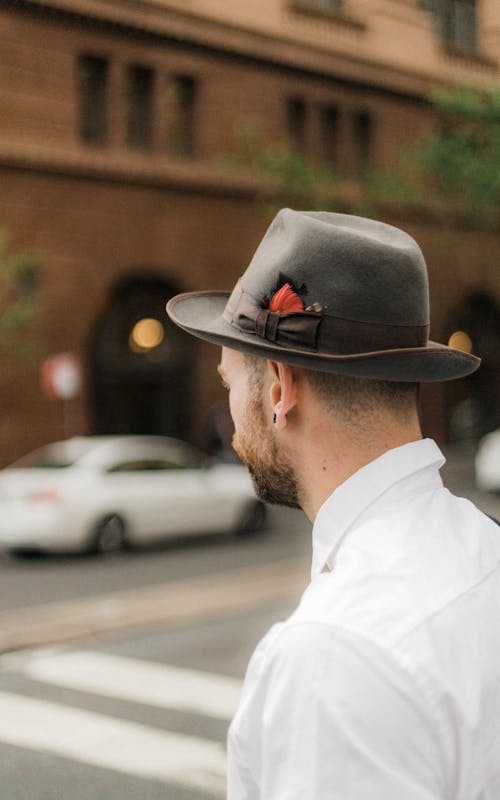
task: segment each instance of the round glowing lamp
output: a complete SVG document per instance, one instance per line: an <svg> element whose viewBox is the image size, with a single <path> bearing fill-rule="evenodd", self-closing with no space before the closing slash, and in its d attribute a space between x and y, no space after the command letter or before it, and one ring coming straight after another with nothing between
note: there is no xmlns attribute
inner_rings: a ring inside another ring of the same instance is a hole
<svg viewBox="0 0 500 800"><path fill-rule="evenodd" d="M472 346L473 348L471 337L464 331L459 330L452 333L449 339L448 344L449 347L462 351L466 353L472 353Z"/></svg>
<svg viewBox="0 0 500 800"><path fill-rule="evenodd" d="M163 340L165 333L164 328L159 320L152 318L143 318L134 325L129 338L130 348L136 352L146 352L159 346Z"/></svg>

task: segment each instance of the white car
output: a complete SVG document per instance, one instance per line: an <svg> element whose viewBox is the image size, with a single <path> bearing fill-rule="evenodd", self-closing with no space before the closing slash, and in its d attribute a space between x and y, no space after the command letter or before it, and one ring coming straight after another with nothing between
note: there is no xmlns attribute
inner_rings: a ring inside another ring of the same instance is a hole
<svg viewBox="0 0 500 800"><path fill-rule="evenodd" d="M475 459L475 477L478 488L484 491L500 491L500 428L494 431L485 435L480 441Z"/></svg>
<svg viewBox="0 0 500 800"><path fill-rule="evenodd" d="M30 550L51 551L91 551L104 552L118 550L127 545L150 543L164 538L211 532L244 532L262 527L267 509L256 498L246 468L237 464L214 463L210 465L196 449L175 439L152 436L90 436L73 438L48 445L32 453L0 472L0 547L15 552Z"/></svg>

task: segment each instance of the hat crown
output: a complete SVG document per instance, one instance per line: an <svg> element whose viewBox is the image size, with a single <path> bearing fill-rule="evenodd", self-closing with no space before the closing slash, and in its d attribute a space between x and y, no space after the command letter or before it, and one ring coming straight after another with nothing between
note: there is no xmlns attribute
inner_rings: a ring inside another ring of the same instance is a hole
<svg viewBox="0 0 500 800"><path fill-rule="evenodd" d="M351 215L328 212L306 212L283 209L277 215L264 236L241 280L242 288L266 307L272 295L288 280L299 293L306 307L319 303L325 316L378 324L404 326L421 326L429 324L429 301L427 271L423 254L413 238L399 229L384 223Z"/></svg>

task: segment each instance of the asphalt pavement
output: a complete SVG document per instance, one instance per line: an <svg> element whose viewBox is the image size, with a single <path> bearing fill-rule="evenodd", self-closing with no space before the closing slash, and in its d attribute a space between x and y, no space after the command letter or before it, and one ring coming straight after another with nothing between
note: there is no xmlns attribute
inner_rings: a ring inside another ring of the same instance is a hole
<svg viewBox="0 0 500 800"><path fill-rule="evenodd" d="M101 557L38 557L23 559L4 557L0 562L0 652L71 640L119 629L142 629L161 626L170 628L209 621L216 618L236 616L246 610L278 605L292 597L308 582L311 526L301 513L283 509L272 509L269 516L269 525L265 531L243 537L215 536L193 539Z"/></svg>
<svg viewBox="0 0 500 800"><path fill-rule="evenodd" d="M192 579L234 569L253 566L286 558L308 560L310 551L310 535L311 527L302 512L275 508L269 510L269 521L265 531L243 536L235 536L230 534L193 537L169 541L150 547L138 548L104 556L85 555L12 557L0 551L0 612L49 603L107 595L129 589L139 589L183 579Z"/></svg>
<svg viewBox="0 0 500 800"><path fill-rule="evenodd" d="M291 605L178 629L123 636L123 632L81 643L78 647L57 646L14 653L0 657L0 774L3 799L16 800L196 800L225 797L225 742L228 723L238 702L244 668L256 643L273 622L289 614Z"/></svg>

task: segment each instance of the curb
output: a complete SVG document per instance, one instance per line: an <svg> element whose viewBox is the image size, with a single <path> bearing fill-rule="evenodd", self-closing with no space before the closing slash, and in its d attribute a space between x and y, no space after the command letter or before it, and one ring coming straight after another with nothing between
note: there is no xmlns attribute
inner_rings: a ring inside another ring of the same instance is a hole
<svg viewBox="0 0 500 800"><path fill-rule="evenodd" d="M49 603L0 613L0 653L64 642L110 632L154 625L171 628L238 616L243 613L278 604L295 603L310 579L302 561L286 560L269 564L227 571L194 579L188 579L137 589L104 594L91 598Z"/></svg>

